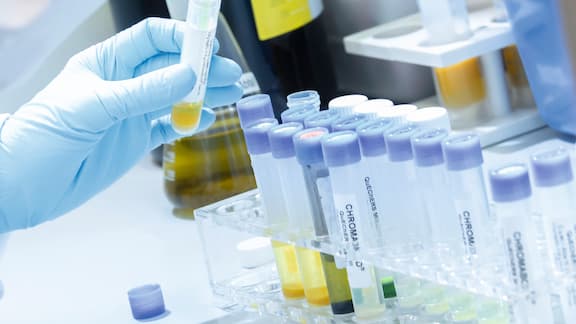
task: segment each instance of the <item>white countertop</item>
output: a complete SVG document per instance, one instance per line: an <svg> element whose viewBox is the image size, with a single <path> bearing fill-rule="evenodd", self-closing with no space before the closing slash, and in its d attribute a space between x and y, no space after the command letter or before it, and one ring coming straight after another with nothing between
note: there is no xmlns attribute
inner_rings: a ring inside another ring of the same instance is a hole
<svg viewBox="0 0 576 324"><path fill-rule="evenodd" d="M92 323L138 323L132 319L126 293L128 289L145 283L158 283L162 285L166 306L171 315L154 322L159 324L178 323L196 323L212 319L225 313L212 306L212 298L195 223L173 217L170 204L164 195L161 169L155 166L146 158L115 184L80 208L54 221L32 229L13 233L0 268L0 278L5 284L5 296L0 302L0 323L18 324L29 323L87 324Z"/></svg>

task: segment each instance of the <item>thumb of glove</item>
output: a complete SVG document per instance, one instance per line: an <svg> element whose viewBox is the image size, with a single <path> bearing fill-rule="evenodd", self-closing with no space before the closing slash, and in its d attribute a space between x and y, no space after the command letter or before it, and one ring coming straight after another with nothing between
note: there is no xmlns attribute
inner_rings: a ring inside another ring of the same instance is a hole
<svg viewBox="0 0 576 324"><path fill-rule="evenodd" d="M167 107L172 105L183 98L192 91L196 81L196 77L191 67L184 64L177 64L151 72L135 78L121 81L111 81L114 85L111 89L111 93L100 98L114 122L128 118L153 112Z"/></svg>

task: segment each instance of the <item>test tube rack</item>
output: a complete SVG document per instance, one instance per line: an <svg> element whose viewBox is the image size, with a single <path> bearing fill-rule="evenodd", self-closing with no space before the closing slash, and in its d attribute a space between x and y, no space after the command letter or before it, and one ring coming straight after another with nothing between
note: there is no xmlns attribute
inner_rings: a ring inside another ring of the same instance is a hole
<svg viewBox="0 0 576 324"><path fill-rule="evenodd" d="M240 265L235 248L238 243L254 237L269 237L274 240L308 248L344 258L361 259L389 273L397 279L401 276L421 285L431 285L448 289L474 301L485 300L491 305L496 305L507 313L507 308L519 298L497 264L503 263L496 257L493 264L487 265L491 271L483 273L470 268L469 272L463 271L453 272L448 269L431 270L432 255L404 253L401 258L382 253L353 254L333 244L323 237L296 240L283 232L277 232L265 225L265 216L258 190L255 189L196 210L195 214L209 271L210 282L213 292L221 301L220 307L224 309L248 308L259 313L263 316L274 316L287 323L356 323L354 316L336 316L331 314L329 307L311 307L303 300L286 300L282 295L275 265L272 261L263 265L249 269L244 268ZM418 314L405 313L400 316L394 309L390 309L375 323L427 323L423 320L419 321ZM419 301L406 298L405 302L411 305ZM489 277L483 278L486 273L495 274Z"/></svg>
<svg viewBox="0 0 576 324"><path fill-rule="evenodd" d="M517 109L511 109L503 79L504 72L501 65L498 61L499 50L515 43L510 23L506 21L502 22L493 20L497 13L494 8L487 8L469 12L469 21L473 35L470 39L437 46L426 45L426 39L427 35L420 22L420 15L416 14L405 17L355 33L344 38L344 43L346 51L351 54L383 60L387 60L433 67L446 67L473 57L480 57L486 79L493 85L489 87L487 104L491 114L490 118L480 119L455 131L473 131L480 135L483 145L491 145L545 126L545 122L540 117L536 107L524 107ZM428 103L438 103L437 99L431 98L419 104Z"/></svg>

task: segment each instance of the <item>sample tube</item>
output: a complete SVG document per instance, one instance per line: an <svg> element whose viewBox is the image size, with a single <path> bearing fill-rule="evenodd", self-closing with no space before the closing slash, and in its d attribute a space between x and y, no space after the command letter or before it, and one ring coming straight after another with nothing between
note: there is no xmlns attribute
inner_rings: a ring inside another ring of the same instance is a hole
<svg viewBox="0 0 576 324"><path fill-rule="evenodd" d="M350 115L354 113L355 107L367 101L369 99L365 95L355 94L351 94L353 95L348 95L337 97L331 100L328 105L329 110L339 111L338 112L343 115Z"/></svg>
<svg viewBox="0 0 576 324"><path fill-rule="evenodd" d="M190 65L196 74L197 79L193 89L182 101L173 106L171 118L172 126L177 133L188 135L194 133L198 126L207 85L208 76L220 6L221 0L190 0L188 6L188 11L180 61L181 63Z"/></svg>
<svg viewBox="0 0 576 324"><path fill-rule="evenodd" d="M439 45L449 43L466 39L473 36L469 25L466 1L458 0L440 0L436 1L422 0L418 0L418 5L420 12L423 26L428 35L427 40L427 45Z"/></svg>
<svg viewBox="0 0 576 324"><path fill-rule="evenodd" d="M366 115L352 114L354 115L345 115L340 118L332 124L332 130L333 132L349 130L354 130L360 125L365 122L369 120Z"/></svg>
<svg viewBox="0 0 576 324"><path fill-rule="evenodd" d="M297 108L293 108L286 110L281 113L281 119L283 123L293 122L297 122L303 124L304 119L318 112L309 104L305 104Z"/></svg>
<svg viewBox="0 0 576 324"><path fill-rule="evenodd" d="M400 252L400 258L407 252L417 252L429 244L429 225L425 215L419 191L420 186L416 177L411 142L411 137L415 135L418 130L414 125L407 125L388 132L384 135L388 154L387 174L390 184L394 185L385 198L386 214L395 218L396 222L387 222L385 232L393 251Z"/></svg>
<svg viewBox="0 0 576 324"><path fill-rule="evenodd" d="M339 225L340 233L338 241L342 242L348 251L353 251L357 254L362 248L363 244L368 238L363 236L362 229L372 225L370 219L364 216L367 215L364 198L361 194L363 182L363 173L360 166L361 155L359 142L357 134L351 130L329 134L322 139L322 149L325 162L329 169L332 188L332 194L335 210L335 217L331 220ZM380 301L378 280L377 282L373 267L359 260L355 260L348 264L349 283L351 288L355 311L358 318L369 318L381 315L384 311L385 307Z"/></svg>
<svg viewBox="0 0 576 324"><path fill-rule="evenodd" d="M286 231L288 224L288 218L287 209L281 191L278 190L281 186L275 170L275 163L271 151L268 135L269 129L278 124L276 119L272 118L265 118L245 129L244 132L246 143L251 160L253 170L266 213L267 220L267 224L273 233ZM288 299L304 298L304 289L296 257L295 249L292 245L278 241L272 240L272 245L277 267L282 290L284 297Z"/></svg>
<svg viewBox="0 0 576 324"><path fill-rule="evenodd" d="M274 118L274 113L271 101L270 96L266 94L255 94L257 95L248 96L238 101L236 105L236 108L240 122L242 128L245 129L253 123L261 120L267 118Z"/></svg>
<svg viewBox="0 0 576 324"><path fill-rule="evenodd" d="M271 128L268 133L272 153L276 167L276 177L280 177L281 189L287 208L291 239L309 239L314 237L314 221L310 201L306 191L306 185L301 167L297 161L294 146L293 136L304 128L300 123L287 123ZM297 246L296 252L306 298L310 305L319 306L327 306L330 302L327 286L319 252Z"/></svg>
<svg viewBox="0 0 576 324"><path fill-rule="evenodd" d="M289 109L298 108L302 106L306 106L319 112L321 102L320 97L317 91L313 90L305 90L301 91L295 92L287 96L287 105Z"/></svg>
<svg viewBox="0 0 576 324"><path fill-rule="evenodd" d="M514 164L490 171L490 181L494 206L494 211L499 222L502 237L504 244L503 248L507 256L506 263L510 280L521 293L526 297L525 310L517 310L518 315L527 311L529 320L533 323L556 323L553 312L551 297L547 285L547 279L539 252L536 233L532 218L533 210L531 204L531 186L527 167L521 164Z"/></svg>
<svg viewBox="0 0 576 324"><path fill-rule="evenodd" d="M353 108L354 113L361 114L366 114L372 119L378 118L378 115L381 111L390 109L394 107L394 103L390 100L386 99L372 99L374 100L369 100L362 103Z"/></svg>
<svg viewBox="0 0 576 324"><path fill-rule="evenodd" d="M473 134L461 134L448 137L442 144L447 171L449 194L453 200L461 230L460 236L467 256L476 259L489 257L489 233L491 225L486 189L483 176L483 157L479 137Z"/></svg>
<svg viewBox="0 0 576 324"><path fill-rule="evenodd" d="M406 124L406 118L411 112L417 111L418 107L414 105L410 105L406 104L407 105L398 105L394 106L390 109L381 110L378 114L378 118L390 120L394 121L399 124Z"/></svg>
<svg viewBox="0 0 576 324"><path fill-rule="evenodd" d="M445 257L456 256L457 260L461 260L465 255L464 247L462 243L462 232L453 201L451 196L445 193L448 185L442 148L442 142L448 135L448 131L444 129L429 129L421 132L412 137L412 146L416 168L416 175L418 179L426 212L432 233L432 242L440 255ZM439 260L437 262L454 261L450 259L448 260Z"/></svg>
<svg viewBox="0 0 576 324"><path fill-rule="evenodd" d="M395 219L387 218L391 216L384 213L382 209L384 208L382 197L388 194L388 189L391 184L388 177L388 166L386 145L384 138L384 134L396 126L395 122L388 120L376 120L364 123L356 129L358 135L361 148L362 156L361 164L365 174L363 190L368 198L368 204L369 216L374 218L374 227L368 229L367 235L370 239L367 248L376 250L384 247L385 223L395 222Z"/></svg>
<svg viewBox="0 0 576 324"><path fill-rule="evenodd" d="M336 110L325 110L316 113L304 119L304 124L305 128L323 127L327 129L332 133L332 124L336 122L340 117L341 119L340 113Z"/></svg>
<svg viewBox="0 0 576 324"><path fill-rule="evenodd" d="M536 188L535 195L538 201L539 210L543 220L546 238L547 254L555 272L568 282L559 286L565 296L562 300L564 315L567 324L576 322L576 285L573 280L576 275L576 220L574 216L576 209L576 190L570 156L564 148L557 148L552 150L537 152L531 156L531 162Z"/></svg>
<svg viewBox="0 0 576 324"><path fill-rule="evenodd" d="M522 61L518 49L515 45L502 48L502 56L504 63L509 91L510 91L510 99L514 108L521 108L534 107L535 105L534 99Z"/></svg>
<svg viewBox="0 0 576 324"><path fill-rule="evenodd" d="M302 168L306 183L306 191L309 197L313 213L315 234L319 237L335 237L338 232L338 228L328 228L326 218L328 218L332 226L336 223L332 221L335 213L331 197L332 193L328 169L325 164L322 152L321 139L330 132L324 128L311 128L299 132L294 135L294 142L297 159ZM353 313L354 309L346 268L346 260L340 260L329 254L321 253L322 264L326 279L332 312L337 315Z"/></svg>
<svg viewBox="0 0 576 324"><path fill-rule="evenodd" d="M450 119L447 110L443 107L425 107L412 112L406 115L406 119L407 123L412 124L422 129L443 129L451 132L451 128Z"/></svg>

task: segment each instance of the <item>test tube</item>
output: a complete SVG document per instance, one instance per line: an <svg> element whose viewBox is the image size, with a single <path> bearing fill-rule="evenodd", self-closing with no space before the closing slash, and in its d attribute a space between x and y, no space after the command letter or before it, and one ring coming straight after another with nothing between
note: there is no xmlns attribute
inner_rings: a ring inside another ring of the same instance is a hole
<svg viewBox="0 0 576 324"><path fill-rule="evenodd" d="M417 110L418 106L405 104L406 105L398 105L394 106L390 109L381 110L378 114L378 118L390 120L394 121L399 124L406 124L406 117L411 113Z"/></svg>
<svg viewBox="0 0 576 324"><path fill-rule="evenodd" d="M536 233L532 218L533 208L531 202L531 186L527 167L522 164L513 164L490 171L490 181L495 214L499 222L503 244L503 249L507 256L506 264L510 280L526 299L526 303L520 304L520 309L515 310L516 316L527 312L530 323L556 323L550 293L547 286L547 279L539 252Z"/></svg>
<svg viewBox="0 0 576 324"><path fill-rule="evenodd" d="M461 260L465 255L464 247L461 240L462 232L453 201L451 196L445 193L448 185L442 148L442 142L448 135L448 131L444 129L429 129L421 132L412 137L412 147L416 169L416 175L420 184L425 209L432 235L432 241L440 257L448 257L437 261L442 262L449 262L453 261L451 256L455 255L457 260Z"/></svg>
<svg viewBox="0 0 576 324"><path fill-rule="evenodd" d="M210 63L212 56L213 46L220 7L221 0L190 0L188 6L188 10L180 60L180 62L191 66L196 75L196 82L192 91L180 102L173 106L171 117L171 122L175 131L181 134L188 135L194 133L199 124L206 90Z"/></svg>
<svg viewBox="0 0 576 324"><path fill-rule="evenodd" d="M345 115L340 118L332 124L332 130L333 132L349 130L354 130L360 125L365 122L369 120L366 115L352 114L354 115Z"/></svg>
<svg viewBox="0 0 576 324"><path fill-rule="evenodd" d="M336 122L340 117L341 119L340 113L336 110L325 110L316 113L304 119L304 124L305 128L323 127L327 129L332 133L332 124Z"/></svg>
<svg viewBox="0 0 576 324"><path fill-rule="evenodd" d="M363 229L370 225L370 218L364 217L368 214L362 197L363 173L360 165L361 155L358 135L352 131L335 132L322 138L322 149L325 162L329 169L332 188L332 195L335 211L335 217L331 220L339 225L340 232L337 241L342 242L348 251L353 251L355 255L362 249L362 245L368 238L363 236ZM356 316L361 319L370 318L381 315L385 308L380 299L379 286L375 276L373 267L357 259L348 264L348 276L353 298Z"/></svg>
<svg viewBox="0 0 576 324"><path fill-rule="evenodd" d="M419 129L412 125L407 125L393 130L385 134L385 139L388 155L387 172L389 183L393 185L393 189L389 190L384 203L387 207L386 214L395 216L396 222L387 222L385 234L389 241L392 251L399 252L399 257L411 256L416 252L421 251L423 247L428 245L430 231L428 221L424 214L424 210L419 191L420 187L416 176L411 143L411 138Z"/></svg>
<svg viewBox="0 0 576 324"><path fill-rule="evenodd" d="M329 131L324 128L311 128L299 132L294 135L294 142L297 159L302 168L306 183L306 191L310 199L313 212L315 234L319 237L334 237L338 232L338 228L328 228L327 218L332 226L336 223L331 221L335 214L334 207L331 198L332 193L328 169L325 164L322 153L321 140ZM346 268L345 260L336 258L331 254L321 253L322 264L326 279L332 312L337 315L353 313L354 309Z"/></svg>
<svg viewBox="0 0 576 324"><path fill-rule="evenodd" d="M384 207L382 197L388 194L388 189L391 184L388 177L388 170L387 151L384 138L384 134L396 126L395 122L388 120L374 120L362 124L356 130L361 148L362 156L361 165L365 173L363 190L368 198L368 204L369 216L373 217L375 226L367 229L370 232L366 234L370 239L367 248L376 250L384 247L384 241L385 229L383 224L396 221L382 211Z"/></svg>
<svg viewBox="0 0 576 324"><path fill-rule="evenodd" d="M568 283L559 285L564 295L562 306L566 323L576 322L576 285L573 280L576 275L576 220L574 216L576 209L576 190L570 156L564 148L556 148L552 150L537 152L531 156L531 164L535 182L535 194L544 225L546 239L547 253L554 272Z"/></svg>
<svg viewBox="0 0 576 324"><path fill-rule="evenodd" d="M466 1L462 0L438 0L434 1L426 0L418 0L418 5L420 12L423 26L428 35L427 40L427 45L439 45L463 40L473 36L469 24L468 17L468 13Z"/></svg>
<svg viewBox="0 0 576 324"><path fill-rule="evenodd" d="M338 97L331 100L328 105L329 110L339 111L338 112L343 115L350 115L354 113L354 108L360 104L368 100L368 98L364 95L356 94L347 95Z"/></svg>
<svg viewBox="0 0 576 324"><path fill-rule="evenodd" d="M451 131L451 127L450 120L447 110L443 107L425 107L427 108L422 108L409 113L406 116L406 122L414 125L420 128L425 129L443 129L449 132Z"/></svg>
<svg viewBox="0 0 576 324"><path fill-rule="evenodd" d="M268 135L268 130L278 124L277 120L273 118L265 118L244 129L244 134L256 181L266 213L266 218L267 224L273 233L277 233L286 231L288 224L288 218L287 209L281 191L277 190L281 187L275 168L275 163L271 151ZM301 276L296 258L296 253L293 245L278 241L272 239L272 245L278 271L281 287L283 294L286 299L298 299L304 297L304 288L302 283ZM244 115L247 118L251 115Z"/></svg>
<svg viewBox="0 0 576 324"><path fill-rule="evenodd" d="M320 103L321 105L320 97L317 91L313 90L303 90L305 91L300 91L292 93L287 96L287 105L289 109L305 106L311 109L318 111L320 110Z"/></svg>
<svg viewBox="0 0 576 324"><path fill-rule="evenodd" d="M390 100L386 99L373 99L364 102L354 107L353 112L359 114L364 114L368 115L371 119L377 118L380 112L383 111L388 110L394 107L394 103Z"/></svg>
<svg viewBox="0 0 576 324"><path fill-rule="evenodd" d="M285 110L281 114L281 119L283 123L293 122L297 122L303 124L303 121L308 117L318 112L313 108L310 107L310 104L305 104L297 108L293 108Z"/></svg>
<svg viewBox="0 0 576 324"><path fill-rule="evenodd" d="M449 194L453 200L461 230L461 236L467 258L471 261L480 258L486 258L490 256L489 234L491 223L485 185L483 175L483 157L479 137L474 134L461 134L450 136L442 142L442 147L446 164Z"/></svg>
<svg viewBox="0 0 576 324"><path fill-rule="evenodd" d="M243 129L245 129L253 123L261 120L267 118L274 118L274 113L271 101L270 96L266 94L257 94L255 95L247 96L238 101L236 105L237 114L240 121L241 127Z"/></svg>
<svg viewBox="0 0 576 324"><path fill-rule="evenodd" d="M291 230L290 235L294 240L314 238L314 220L312 212L311 203L306 191L306 185L302 169L296 158L293 136L304 128L301 123L286 123L271 128L268 133L272 153L276 167L276 177L280 178L281 189L287 209L289 224ZM296 253L304 287L305 297L310 305L319 306L328 306L330 302L326 281L319 252L297 246Z"/></svg>

